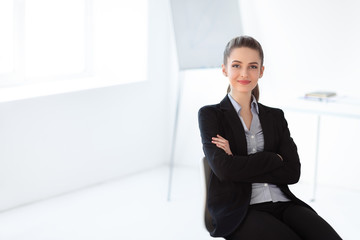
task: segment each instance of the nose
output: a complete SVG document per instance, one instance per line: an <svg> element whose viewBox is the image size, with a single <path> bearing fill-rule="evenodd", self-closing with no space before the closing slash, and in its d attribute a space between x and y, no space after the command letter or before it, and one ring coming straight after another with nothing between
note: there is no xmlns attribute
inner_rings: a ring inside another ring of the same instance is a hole
<svg viewBox="0 0 360 240"><path fill-rule="evenodd" d="M244 78L248 76L247 71L246 69L242 69L240 73L240 75L243 79Z"/></svg>

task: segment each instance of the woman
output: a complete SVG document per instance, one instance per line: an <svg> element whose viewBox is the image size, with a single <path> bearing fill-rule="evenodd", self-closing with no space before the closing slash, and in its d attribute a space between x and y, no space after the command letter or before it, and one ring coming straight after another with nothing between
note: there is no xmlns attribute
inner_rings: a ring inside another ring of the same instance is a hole
<svg viewBox="0 0 360 240"><path fill-rule="evenodd" d="M209 184L207 206L212 218L213 230L210 234L214 237L224 237L225 239L262 240L274 239L278 240L323 239L341 239L331 226L306 204L289 191L288 184L295 184L300 178L300 164L296 146L292 139L282 110L268 107L258 103L259 95L258 80L262 77L264 72L262 47L254 38L246 36L233 38L225 47L222 69L223 74L229 79L228 93L219 104L202 107L199 111L199 124L204 152L212 171Z"/></svg>

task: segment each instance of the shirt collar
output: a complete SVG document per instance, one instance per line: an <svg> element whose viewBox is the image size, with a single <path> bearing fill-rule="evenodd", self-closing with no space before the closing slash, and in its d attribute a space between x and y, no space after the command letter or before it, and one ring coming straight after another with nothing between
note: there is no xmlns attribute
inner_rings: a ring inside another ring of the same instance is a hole
<svg viewBox="0 0 360 240"><path fill-rule="evenodd" d="M228 93L228 96L233 106L238 114L240 113L241 108L240 104L236 102L234 98L229 94L231 93ZM253 111L255 110L258 115L259 113L259 111L258 104L254 95L252 95L251 110Z"/></svg>

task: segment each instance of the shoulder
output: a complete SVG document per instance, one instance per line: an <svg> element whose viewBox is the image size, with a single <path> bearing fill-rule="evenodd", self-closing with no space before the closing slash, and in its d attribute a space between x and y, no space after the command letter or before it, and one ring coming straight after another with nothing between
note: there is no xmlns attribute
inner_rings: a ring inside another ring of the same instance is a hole
<svg viewBox="0 0 360 240"><path fill-rule="evenodd" d="M211 105L207 105L200 108L198 112L198 117L211 116L211 115L215 116L219 114L221 112L220 108L220 104L215 104Z"/></svg>
<svg viewBox="0 0 360 240"><path fill-rule="evenodd" d="M219 125L222 120L222 112L221 112L219 104L214 104L216 105L207 105L200 108L198 112L198 122L201 134L202 133L212 133L209 135L214 136L218 133L217 129L219 128Z"/></svg>
<svg viewBox="0 0 360 240"><path fill-rule="evenodd" d="M214 104L212 105L206 105L200 108L199 111L199 112L208 111L216 111L220 109L220 104Z"/></svg>
<svg viewBox="0 0 360 240"><path fill-rule="evenodd" d="M199 115L208 113L209 114L213 113L214 114L221 114L225 111L232 110L234 110L229 98L228 99L228 95L226 95L222 100L220 103L209 105L204 106L200 108L198 112L199 114Z"/></svg>
<svg viewBox="0 0 360 240"><path fill-rule="evenodd" d="M278 108L271 107L264 105L260 103L258 103L260 114L264 114L269 115L276 118L284 119L284 113L282 109Z"/></svg>
<svg viewBox="0 0 360 240"><path fill-rule="evenodd" d="M262 109L264 111L276 114L283 114L283 110L282 109L268 106L261 103L258 103L259 109Z"/></svg>
<svg viewBox="0 0 360 240"><path fill-rule="evenodd" d="M264 121L266 121L273 122L274 126L277 126L280 130L284 130L288 125L287 121L284 115L283 109L271 107L260 104L259 103L260 118Z"/></svg>

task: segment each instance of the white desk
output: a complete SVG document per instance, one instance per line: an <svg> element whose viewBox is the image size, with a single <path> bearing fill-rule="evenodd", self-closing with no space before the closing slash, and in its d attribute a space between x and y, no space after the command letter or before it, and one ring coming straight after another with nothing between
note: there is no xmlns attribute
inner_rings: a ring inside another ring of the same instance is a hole
<svg viewBox="0 0 360 240"><path fill-rule="evenodd" d="M275 106L280 108L286 112L289 111L293 111L299 113L313 114L317 116L317 122L315 156L312 197L311 201L315 201L318 181L318 170L319 154L320 132L321 120L322 116L335 116L347 118L360 119L360 98L343 97L339 97L331 97L333 98L318 100L320 99L310 99L301 97L274 102Z"/></svg>

